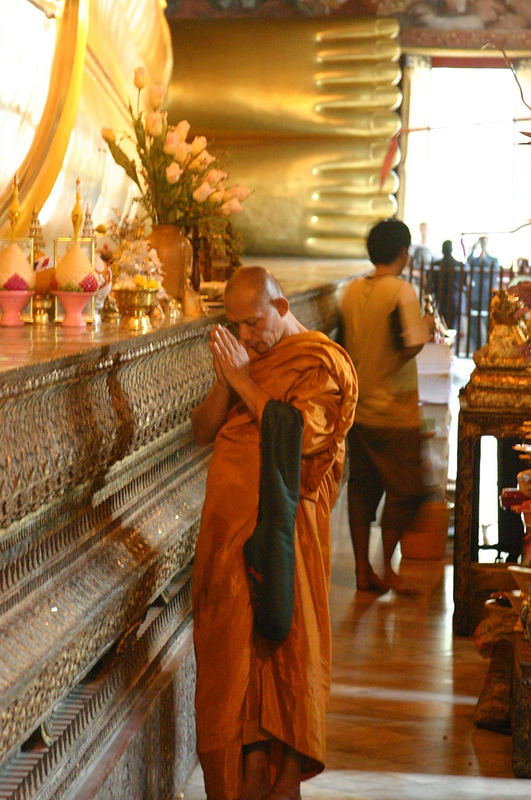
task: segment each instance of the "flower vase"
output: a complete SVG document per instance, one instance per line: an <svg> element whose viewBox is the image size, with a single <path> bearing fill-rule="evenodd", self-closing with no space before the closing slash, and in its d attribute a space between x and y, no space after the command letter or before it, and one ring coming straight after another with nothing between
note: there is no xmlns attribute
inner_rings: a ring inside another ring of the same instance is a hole
<svg viewBox="0 0 531 800"><path fill-rule="evenodd" d="M202 277L205 282L210 282L212 279L212 257L211 246L210 242L207 237L202 237Z"/></svg>
<svg viewBox="0 0 531 800"><path fill-rule="evenodd" d="M192 231L191 243L192 245L192 261L190 279L191 286L194 291L199 291L201 280L201 241L196 227L194 227Z"/></svg>
<svg viewBox="0 0 531 800"><path fill-rule="evenodd" d="M148 237L149 244L156 250L164 271L163 285L168 295L183 303L187 277L190 273L192 265L192 245L184 233L176 225L154 225L152 231Z"/></svg>

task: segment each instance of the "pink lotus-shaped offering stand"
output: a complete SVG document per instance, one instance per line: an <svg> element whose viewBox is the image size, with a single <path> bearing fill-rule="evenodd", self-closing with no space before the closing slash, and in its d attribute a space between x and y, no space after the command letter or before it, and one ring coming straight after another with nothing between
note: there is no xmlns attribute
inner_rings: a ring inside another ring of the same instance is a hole
<svg viewBox="0 0 531 800"><path fill-rule="evenodd" d="M95 292L75 291L67 291L55 290L54 294L61 304L65 312L64 318L61 325L68 327L85 328L86 323L82 316L82 312L87 304L94 296Z"/></svg>
<svg viewBox="0 0 531 800"><path fill-rule="evenodd" d="M27 304L34 293L32 290L25 289L17 290L11 290L5 289L0 291L0 307L2 311L2 315L0 321L0 326L23 326L24 322L21 317L20 313Z"/></svg>

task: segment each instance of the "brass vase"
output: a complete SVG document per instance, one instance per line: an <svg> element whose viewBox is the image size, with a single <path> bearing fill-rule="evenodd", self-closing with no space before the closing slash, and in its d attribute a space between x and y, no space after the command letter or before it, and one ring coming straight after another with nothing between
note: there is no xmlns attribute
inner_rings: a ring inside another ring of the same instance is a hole
<svg viewBox="0 0 531 800"><path fill-rule="evenodd" d="M150 245L155 248L161 262L164 274L163 285L168 295L182 303L184 299L184 292L187 278L191 272L192 262L192 246L186 235L176 225L154 225L152 231L148 237Z"/></svg>

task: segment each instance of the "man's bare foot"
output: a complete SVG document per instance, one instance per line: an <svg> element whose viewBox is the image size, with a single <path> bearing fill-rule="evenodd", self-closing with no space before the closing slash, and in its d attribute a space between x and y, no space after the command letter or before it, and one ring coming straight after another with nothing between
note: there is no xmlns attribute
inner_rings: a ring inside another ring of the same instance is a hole
<svg viewBox="0 0 531 800"><path fill-rule="evenodd" d="M265 798L270 796L271 786L269 782L265 781L260 781L255 784L249 784L243 787L238 799L239 800L264 800Z"/></svg>
<svg viewBox="0 0 531 800"><path fill-rule="evenodd" d="M264 800L301 800L300 785L289 788L274 787Z"/></svg>
<svg viewBox="0 0 531 800"><path fill-rule="evenodd" d="M392 570L386 570L385 579L388 584L390 589L401 595L410 596L416 595L420 593L419 589L408 584Z"/></svg>
<svg viewBox="0 0 531 800"><path fill-rule="evenodd" d="M247 748L244 753L244 767L241 791L238 800L263 800L271 791L271 785L269 771L268 743L257 743Z"/></svg>
<svg viewBox="0 0 531 800"><path fill-rule="evenodd" d="M386 593L389 589L389 585L382 579L371 569L367 570L369 571L359 572L356 576L357 591L367 591L379 593Z"/></svg>

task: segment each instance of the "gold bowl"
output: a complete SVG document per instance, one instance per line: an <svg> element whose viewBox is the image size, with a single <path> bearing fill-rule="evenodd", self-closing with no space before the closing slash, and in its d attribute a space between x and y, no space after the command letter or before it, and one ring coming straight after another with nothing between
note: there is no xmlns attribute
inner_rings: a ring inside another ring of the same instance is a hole
<svg viewBox="0 0 531 800"><path fill-rule="evenodd" d="M127 330L145 333L151 331L152 327L149 315L154 306L157 304L157 297L158 289L113 289L112 292L121 315L121 327Z"/></svg>

